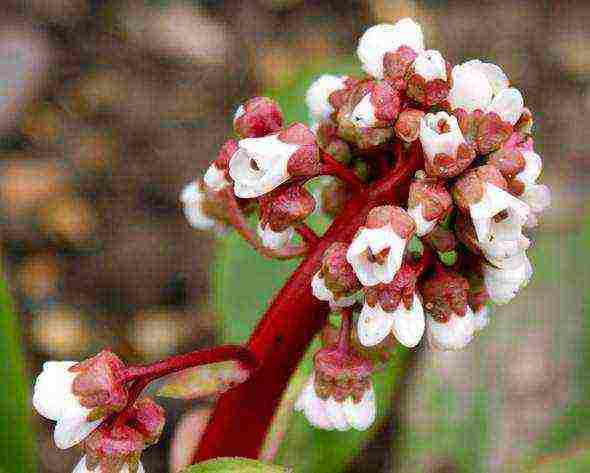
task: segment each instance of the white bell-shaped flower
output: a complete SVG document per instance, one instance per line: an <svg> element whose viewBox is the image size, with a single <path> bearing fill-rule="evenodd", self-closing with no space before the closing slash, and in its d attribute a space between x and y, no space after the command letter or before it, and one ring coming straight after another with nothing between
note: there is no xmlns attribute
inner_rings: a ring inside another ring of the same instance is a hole
<svg viewBox="0 0 590 473"><path fill-rule="evenodd" d="M313 373L296 401L295 410L303 413L311 425L319 429L344 431L354 429L361 431L367 430L375 420L376 410L375 393L372 385L365 392L359 402L355 402L351 396L340 402L331 397L322 400L317 394L314 385L315 377Z"/></svg>
<svg viewBox="0 0 590 473"><path fill-rule="evenodd" d="M449 320L445 323L438 322L432 316L428 316L428 338L431 347L440 350L460 350L466 347L472 341L477 326L475 317L471 308L467 305L466 314L462 317L454 313L450 314Z"/></svg>
<svg viewBox="0 0 590 473"><path fill-rule="evenodd" d="M483 265L484 282L487 292L492 302L499 304L505 304L511 301L518 293L523 288L527 285L532 276L533 271L531 263L523 252L507 260L504 268L499 268L489 265Z"/></svg>
<svg viewBox="0 0 590 473"><path fill-rule="evenodd" d="M68 370L78 362L70 361L50 361L43 364L43 370L36 380L34 388L33 405L39 414L46 418L57 422L54 432L54 440L57 447L61 449L67 449L79 443L85 438L102 422L103 418L90 421L89 417L91 410L81 405L77 396L73 393L72 389L76 374Z"/></svg>
<svg viewBox="0 0 590 473"><path fill-rule="evenodd" d="M264 246L272 250L279 250L289 244L294 235L294 227L289 227L282 231L276 232L271 229L268 223L264 227L259 223L257 230L258 235L261 239Z"/></svg>
<svg viewBox="0 0 590 473"><path fill-rule="evenodd" d="M518 89L510 88L508 79L500 67L490 63L485 63L479 60L471 60L454 67L452 71L453 85L447 97L452 109L461 108L469 112L480 109L485 112L495 112L505 121L513 125L517 122L523 112L524 102L522 95Z"/></svg>
<svg viewBox="0 0 590 473"><path fill-rule="evenodd" d="M518 240L522 232L522 228L528 217L530 210L528 205L504 190L488 182L483 182L483 196L481 200L469 206L469 210L478 239L481 243L486 243L490 241L490 236L502 234L504 240ZM506 217L497 223L494 217L502 212L506 212Z"/></svg>
<svg viewBox="0 0 590 473"><path fill-rule="evenodd" d="M550 189L545 185L535 183L540 176L542 169L542 159L538 154L532 151L523 151L522 154L525 160L525 168L514 177L524 184L524 192L518 197L528 204L534 214L538 214L544 211L551 203L551 194Z"/></svg>
<svg viewBox="0 0 590 473"><path fill-rule="evenodd" d="M407 309L401 300L397 308L392 312L388 312L383 309L379 303L371 307L365 302L358 320L357 331L361 344L365 346L375 346L381 342L392 332L397 340L403 345L407 347L413 347L417 345L422 338L425 328L425 318L422 305L418 297L415 293L411 309Z"/></svg>
<svg viewBox="0 0 590 473"><path fill-rule="evenodd" d="M379 79L383 79L383 59L386 53L391 52L395 52L400 46L404 45L409 47L417 53L424 51L424 41L422 27L409 18L405 18L393 24L381 24L373 26L365 31L359 41L357 53L365 72L374 77Z"/></svg>
<svg viewBox="0 0 590 473"><path fill-rule="evenodd" d="M192 227L201 230L213 230L217 233L224 233L227 227L222 223L208 215L205 210L204 205L206 197L206 191L200 181L194 181L186 186L181 193L180 199L183 204L184 213L187 220Z"/></svg>
<svg viewBox="0 0 590 473"><path fill-rule="evenodd" d="M416 225L416 235L420 237L424 236L431 232L436 225L439 219L434 219L429 221L425 219L423 212L423 206L421 203L416 206L408 209L408 214L413 218Z"/></svg>
<svg viewBox="0 0 590 473"><path fill-rule="evenodd" d="M203 177L203 181L206 186L210 189L214 191L219 191L230 185L229 181L225 177L225 171L218 168L215 164L211 164L205 173Z"/></svg>
<svg viewBox="0 0 590 473"><path fill-rule="evenodd" d="M349 307L355 304L357 299L355 295L346 296L337 298L331 290L326 287L324 279L318 271L311 280L312 293L317 299L328 302L332 308L336 308Z"/></svg>
<svg viewBox="0 0 590 473"><path fill-rule="evenodd" d="M406 247L407 241L398 235L390 226L386 225L380 228L362 228L353 240L347 252L347 260L352 266L359 280L363 286L372 286L381 283L390 283L401 266ZM387 252L385 257L377 256L383 252Z"/></svg>
<svg viewBox="0 0 590 473"><path fill-rule="evenodd" d="M83 456L72 472L74 473L103 473L100 465L97 467L91 470L87 467L87 462L86 464L87 457ZM118 473L129 473L129 466L125 463L123 467ZM137 469L137 473L145 473L144 468L140 461Z"/></svg>
<svg viewBox="0 0 590 473"><path fill-rule="evenodd" d="M252 198L261 196L271 191L289 179L288 167L289 159L299 149L300 145L284 142L279 139L278 134L273 134L264 137L243 139L238 142L239 147L230 160L229 173L234 182L234 192L237 197L244 198Z"/></svg>
<svg viewBox="0 0 590 473"><path fill-rule="evenodd" d="M345 83L348 77L325 74L316 79L308 89L306 95L306 104L309 111L311 122L318 122L327 118L335 111L328 99L332 93L338 90L345 88Z"/></svg>
<svg viewBox="0 0 590 473"><path fill-rule="evenodd" d="M445 154L452 157L456 155L458 149L461 144L465 143L465 139L462 133L457 120L454 116L450 115L444 112L426 114L420 121L420 129L419 136L423 149L425 155L432 160L438 154Z"/></svg>

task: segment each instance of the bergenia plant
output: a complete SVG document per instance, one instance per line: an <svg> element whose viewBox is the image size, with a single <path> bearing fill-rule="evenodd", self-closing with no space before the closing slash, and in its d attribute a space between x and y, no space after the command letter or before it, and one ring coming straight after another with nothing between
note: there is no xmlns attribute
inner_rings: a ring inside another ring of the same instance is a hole
<svg viewBox="0 0 590 473"><path fill-rule="evenodd" d="M526 253L531 244L524 232L534 225L551 200L548 187L538 183L543 161L534 148L531 111L525 107L523 96L498 65L475 59L453 66L438 50L426 49L421 27L408 17L395 23L372 26L361 36L357 51L364 73L356 77L323 75L311 85L305 98L311 123L289 123L273 99L258 96L238 107L233 119L236 136L224 143L202 178L188 184L180 196L188 221L194 228L222 233L233 229L263 257L274 259L301 258L299 266L274 298L245 346L221 346L171 358L146 366L127 366L109 350L83 362L47 362L35 385L34 406L41 415L57 422L54 438L59 449L81 443L86 453L74 471L108 473L142 471L140 452L159 438L165 414L151 399L139 397L146 386L160 377L198 365L234 359L250 377L221 395L193 456L195 462L216 457L257 457L286 385L312 340L321 333L322 347L314 356L314 370L294 406L316 429L365 430L373 423L378 410L372 376L380 368L374 355L393 350L396 343L412 348L423 344L434 350L463 350L488 323L490 306L507 304L529 283L533 270ZM328 229L320 236L305 221L319 211L332 220ZM329 313L340 314L340 325L328 323Z"/></svg>

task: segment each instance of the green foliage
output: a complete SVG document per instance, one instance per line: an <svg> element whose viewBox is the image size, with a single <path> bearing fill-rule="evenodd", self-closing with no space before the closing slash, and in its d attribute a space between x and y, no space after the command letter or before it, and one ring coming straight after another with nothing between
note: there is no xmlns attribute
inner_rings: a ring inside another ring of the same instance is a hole
<svg viewBox="0 0 590 473"><path fill-rule="evenodd" d="M249 459L239 458L220 458L200 463L192 466L183 471L183 473L286 473L290 470L281 467Z"/></svg>
<svg viewBox="0 0 590 473"><path fill-rule="evenodd" d="M0 377L3 386L0 398L0 452L4 453L0 458L0 471L8 473L29 473L36 470L34 448L34 438L30 423L30 411L29 396L26 379L24 375L24 366L20 343L20 335L17 329L17 319L12 310L12 306L5 281L0 283L0 360Z"/></svg>

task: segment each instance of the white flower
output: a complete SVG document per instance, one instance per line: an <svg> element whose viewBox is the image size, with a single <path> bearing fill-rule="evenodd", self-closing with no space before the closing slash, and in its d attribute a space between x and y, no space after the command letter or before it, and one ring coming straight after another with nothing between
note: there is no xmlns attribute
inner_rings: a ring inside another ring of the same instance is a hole
<svg viewBox="0 0 590 473"><path fill-rule="evenodd" d="M487 259L492 265L503 268L509 268L515 261L514 257L522 253L530 247L530 240L520 233L517 239L502 239L501 227L501 223L494 222L492 228L490 241L484 242L479 242L479 247L481 248Z"/></svg>
<svg viewBox="0 0 590 473"><path fill-rule="evenodd" d="M424 236L431 232L437 223L438 219L434 219L430 221L426 220L423 215L423 206L421 203L416 206L408 209L408 213L413 219L416 224L416 236L420 237Z"/></svg>
<svg viewBox="0 0 590 473"><path fill-rule="evenodd" d="M225 225L206 214L203 206L206 196L206 192L198 181L194 181L186 186L181 193L180 199L183 204L184 212L185 216L192 227L201 230L210 230L212 229L218 233L223 233L226 229Z"/></svg>
<svg viewBox="0 0 590 473"><path fill-rule="evenodd" d="M362 98L360 102L356 105L351 114L351 119L355 126L362 128L368 127L366 128L374 127L377 121L375 114L375 109L371 101L371 93L368 93Z"/></svg>
<svg viewBox="0 0 590 473"><path fill-rule="evenodd" d="M96 468L91 470L87 468L86 461L86 456L83 456L75 468L74 467L73 473L102 473L102 470L100 466ZM129 467L126 462L123 467L119 473L129 473ZM137 473L146 473L141 462L138 465Z"/></svg>
<svg viewBox="0 0 590 473"><path fill-rule="evenodd" d="M77 374L68 370L78 362L68 361L59 362L51 361L43 364L43 370L36 380L34 388L33 405L39 414L46 418L57 422L54 433L54 440L58 448L63 449L69 448L80 442L87 436L102 422L103 418L92 421L88 420L91 410L82 406L72 391L72 387Z"/></svg>
<svg viewBox="0 0 590 473"><path fill-rule="evenodd" d="M263 245L268 248L273 250L277 250L283 248L290 242L293 237L294 233L294 228L290 227L285 230L280 232L276 232L272 230L268 224L263 227L259 223L257 230L257 232L262 241Z"/></svg>
<svg viewBox="0 0 590 473"><path fill-rule="evenodd" d="M204 175L203 180L205 185L210 189L214 191L219 191L226 187L230 184L225 177L225 171L218 169L215 164L211 164Z"/></svg>
<svg viewBox="0 0 590 473"><path fill-rule="evenodd" d="M401 266L407 242L392 229L389 224L380 228L362 228L351 243L346 256L347 260L352 266L358 278L363 286L373 286L380 283L390 283ZM387 250L387 254L382 262L376 258L378 254Z"/></svg>
<svg viewBox="0 0 590 473"><path fill-rule="evenodd" d="M401 300L394 312L386 312L379 303L372 307L365 302L358 320L357 331L361 344L365 346L374 346L378 344L382 341L392 332L398 341L403 345L407 347L413 347L417 345L422 338L425 328L425 318L422 305L416 294L414 294L412 308L408 310Z"/></svg>
<svg viewBox="0 0 590 473"><path fill-rule="evenodd" d="M362 64L363 69L370 75L379 79L383 79L383 59L386 53L390 52L394 52L402 45L408 46L418 53L424 51L424 42L422 28L410 18L405 18L393 24L381 24L373 26L365 31L359 41L357 50L357 54Z"/></svg>
<svg viewBox="0 0 590 473"><path fill-rule="evenodd" d="M330 397L324 400L317 396L314 385L314 377L313 373L297 399L295 406L295 410L303 413L312 426L325 430L335 430L344 431L352 429L363 431L369 428L375 420L376 412L375 393L372 385L365 392L362 398L359 402L355 403L351 397L346 398L343 402L338 402L334 398Z"/></svg>
<svg viewBox="0 0 590 473"><path fill-rule="evenodd" d="M337 76L326 74L316 79L307 91L306 96L306 104L308 108L312 122L320 121L329 117L335 111L328 99L330 95L335 91L345 88L345 82L348 76Z"/></svg>
<svg viewBox="0 0 590 473"><path fill-rule="evenodd" d="M482 199L476 203L469 206L470 213L476 232L479 241L485 243L490 241L490 236L502 234L502 240L517 240L520 238L523 224L525 223L530 212L529 206L509 193L490 183L484 181L483 185L484 189ZM494 221L494 216L506 210L507 216L499 222Z"/></svg>
<svg viewBox="0 0 590 473"><path fill-rule="evenodd" d="M527 203L530 207L532 212L536 214L540 213L550 206L551 202L551 194L550 190L546 185L536 184L542 170L542 159L538 154L532 151L523 151L522 154L525 160L525 168L518 174L514 177L524 184L524 190L520 197L520 199Z"/></svg>
<svg viewBox="0 0 590 473"><path fill-rule="evenodd" d="M432 316L428 316L428 340L433 348L441 350L460 350L466 347L472 340L477 326L475 317L473 312L468 305L465 316L461 317L454 313L450 314L449 320L445 323L441 323L435 320Z"/></svg>
<svg viewBox="0 0 590 473"><path fill-rule="evenodd" d="M456 155L457 150L461 144L466 143L457 120L454 116L450 115L445 112L439 112L435 114L431 113L427 114L421 119L419 136L423 149L424 153L428 158L433 159L438 154L442 153L452 157Z"/></svg>
<svg viewBox="0 0 590 473"><path fill-rule="evenodd" d="M348 307L354 305L356 301L355 295L347 296L336 299L333 293L326 287L325 282L318 271L314 276L311 283L312 293L317 299L328 302L330 303L330 307L334 308L343 307Z"/></svg>
<svg viewBox="0 0 590 473"><path fill-rule="evenodd" d="M516 296L519 291L527 285L532 276L533 270L530 262L523 250L523 252L509 259L505 268L499 268L489 265L483 265L484 283L489 296L492 301L497 304L506 304Z"/></svg>
<svg viewBox="0 0 590 473"><path fill-rule="evenodd" d="M234 182L234 192L237 197L246 198L258 197L271 191L289 179L288 164L290 157L299 149L300 145L283 142L279 139L277 133L259 138L249 138L243 139L238 142L239 147L230 160L229 173Z"/></svg>
<svg viewBox="0 0 590 473"><path fill-rule="evenodd" d="M514 88L509 88L508 78L499 66L477 60L472 60L456 66L452 70L453 85L449 93L448 100L452 108L461 108L469 112L479 109L485 112L495 112L505 121L513 125L517 122L521 115L524 107L524 102L521 92Z"/></svg>
<svg viewBox="0 0 590 473"><path fill-rule="evenodd" d="M427 82L437 79L447 81L446 63L440 52L436 50L427 50L420 53L413 63L414 72L422 77Z"/></svg>

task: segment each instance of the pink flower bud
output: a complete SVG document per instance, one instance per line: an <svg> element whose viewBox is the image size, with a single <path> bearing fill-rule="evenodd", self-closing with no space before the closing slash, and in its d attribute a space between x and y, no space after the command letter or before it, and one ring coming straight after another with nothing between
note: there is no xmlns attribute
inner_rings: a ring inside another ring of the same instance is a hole
<svg viewBox="0 0 590 473"><path fill-rule="evenodd" d="M237 141L231 139L226 141L220 150L218 156L208 168L203 178L204 183L211 191L219 191L231 184L228 173L229 163L232 157L238 148Z"/></svg>
<svg viewBox="0 0 590 473"><path fill-rule="evenodd" d="M312 283L312 292L316 298L329 302L333 307L345 307L353 305L356 301L354 295L361 287L352 267L346 260L347 245L343 243L338 242L333 244L325 251L320 269L313 278Z"/></svg>
<svg viewBox="0 0 590 473"><path fill-rule="evenodd" d="M435 50L428 50L419 54L412 66L407 85L407 95L411 98L427 107L430 107L442 102L447 98L450 88L450 75L447 74L448 65L440 53Z"/></svg>
<svg viewBox="0 0 590 473"><path fill-rule="evenodd" d="M502 120L498 114L494 112L488 112L480 119L475 143L476 143L480 154L485 155L500 148L508 139L512 133L512 126L508 123Z"/></svg>
<svg viewBox="0 0 590 473"><path fill-rule="evenodd" d="M145 447L145 443L143 437L138 431L127 425L119 425L112 428L106 426L98 429L84 442L84 449L86 454L82 459L74 471L75 473L82 472L86 473L87 471L112 472L116 473L126 471L130 472L143 470L140 460L141 454Z"/></svg>
<svg viewBox="0 0 590 473"><path fill-rule="evenodd" d="M412 217L416 223L416 234L421 237L429 233L440 219L446 216L452 207L452 198L442 182L436 179L428 178L425 179L415 180L410 187L408 203L408 212Z"/></svg>
<svg viewBox="0 0 590 473"><path fill-rule="evenodd" d="M406 78L411 66L418 55L416 51L406 46L401 46L394 52L390 52L386 53L383 59L384 79L391 84L394 89L402 91L406 89L407 85L407 81Z"/></svg>
<svg viewBox="0 0 590 473"><path fill-rule="evenodd" d="M394 126L396 136L405 142L410 143L414 141L418 138L420 130L420 124L422 119L425 115L424 111L413 109L406 109L400 113L399 117Z"/></svg>
<svg viewBox="0 0 590 473"><path fill-rule="evenodd" d="M469 284L466 279L452 270L437 266L435 273L421 283L420 292L422 294L424 307L429 314L441 323L446 323L450 318L451 314L455 314L461 317L466 316Z"/></svg>
<svg viewBox="0 0 590 473"><path fill-rule="evenodd" d="M263 226L269 225L273 231L280 232L305 220L315 209L315 200L307 190L300 185L288 185L290 186L281 187L259 199L260 207L260 221Z"/></svg>
<svg viewBox="0 0 590 473"><path fill-rule="evenodd" d="M283 118L281 110L277 103L272 99L265 97L254 97L239 107L235 114L233 123L236 133L244 138L253 138L262 137L275 132L282 128L283 124Z"/></svg>

